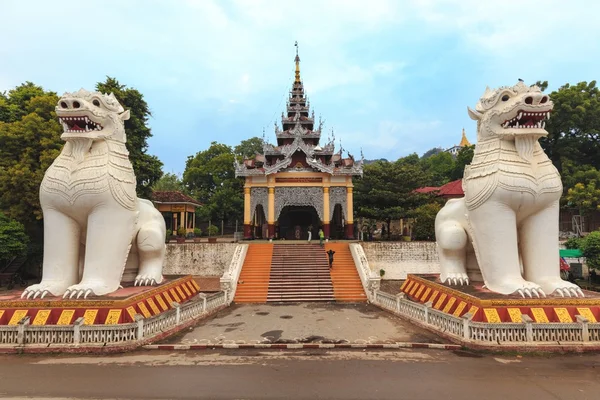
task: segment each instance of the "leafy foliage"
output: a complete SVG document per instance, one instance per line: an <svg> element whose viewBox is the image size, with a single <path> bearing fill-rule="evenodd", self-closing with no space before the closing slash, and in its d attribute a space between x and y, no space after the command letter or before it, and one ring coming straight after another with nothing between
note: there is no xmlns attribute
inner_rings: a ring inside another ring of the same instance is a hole
<svg viewBox="0 0 600 400"><path fill-rule="evenodd" d="M600 210L600 188L596 188L596 181L593 180L586 184L582 183L576 183L573 188L568 189L567 198L568 204L578 208L581 215L588 215L597 210Z"/></svg>
<svg viewBox="0 0 600 400"><path fill-rule="evenodd" d="M241 143L234 148L234 153L240 161L245 158L249 158L250 159L254 158L256 154L262 154L263 150L263 139L258 137L253 137L246 140L241 141Z"/></svg>
<svg viewBox="0 0 600 400"><path fill-rule="evenodd" d="M26 233L23 225L15 220L9 218L2 213L0 213L0 262L3 263L15 257L23 255L27 250L27 245L29 241L29 238Z"/></svg>
<svg viewBox="0 0 600 400"><path fill-rule="evenodd" d="M214 225L210 225L207 230L207 232L209 236L214 236L218 234L219 232L219 231L218 227Z"/></svg>
<svg viewBox="0 0 600 400"><path fill-rule="evenodd" d="M400 159L395 162L378 161L364 166L364 178L355 181L354 200L358 216L388 222L388 227L391 220L407 216L409 210L422 201L423 195L414 193L414 189L426 185L428 181L428 176L419 163L419 159L416 154Z"/></svg>
<svg viewBox="0 0 600 400"><path fill-rule="evenodd" d="M589 267L595 269L600 269L600 231L594 231L589 234L583 239L581 249L584 257L586 257L586 262Z"/></svg>
<svg viewBox="0 0 600 400"><path fill-rule="evenodd" d="M178 191L184 193L187 191L182 181L176 174L170 173L165 173L152 187L152 191Z"/></svg>
<svg viewBox="0 0 600 400"><path fill-rule="evenodd" d="M151 113L148 105L139 91L121 84L116 79L108 76L105 82L100 82L96 85L96 89L103 93L113 93L125 109L129 109L131 114L130 119L124 122L127 136L127 141L126 145L129 152L129 158L133 166L137 181L137 195L143 198L151 198L151 188L158 180L162 174L162 162L155 156L146 154L148 146L147 140L152 136L148 123Z"/></svg>
<svg viewBox="0 0 600 400"><path fill-rule="evenodd" d="M439 152L436 154L430 155L429 157L421 159L421 163L426 173L430 174L429 181L429 186L441 186L449 182L456 164L453 156L447 152Z"/></svg>
<svg viewBox="0 0 600 400"><path fill-rule="evenodd" d="M450 180L452 181L463 178L464 170L466 166L470 164L473 158L474 154L475 144L470 146L466 146L460 149L455 160L454 166L452 171L450 175Z"/></svg>
<svg viewBox="0 0 600 400"><path fill-rule="evenodd" d="M578 165L590 165L597 169L600 168L600 93L595 81L583 82L573 85L566 84L550 94L554 107L551 117L547 124L546 129L549 133L547 137L540 140L542 146L560 172L563 168L563 163L567 160L573 160Z"/></svg>
<svg viewBox="0 0 600 400"><path fill-rule="evenodd" d="M426 240L431 241L435 240L435 219L437 214L441 208L441 205L437 202L431 202L420 206L413 210L411 214L416 220L412 232L415 240Z"/></svg>
<svg viewBox="0 0 600 400"><path fill-rule="evenodd" d="M40 87L28 82L8 92L8 96L0 96L0 167L0 209L9 217L19 221L29 228L39 227L38 220L42 217L38 192L45 171L59 154L63 144L60 138L62 130L57 120L54 109L59 97L54 93L45 91Z"/></svg>
<svg viewBox="0 0 600 400"><path fill-rule="evenodd" d="M241 218L243 207L242 180L236 178L233 166L235 157L231 147L213 141L209 149L199 152L194 156L188 157L183 177L183 182L193 196L205 205L198 210L200 218L205 219L232 221Z"/></svg>
<svg viewBox="0 0 600 400"><path fill-rule="evenodd" d="M583 238L577 237L570 237L565 243L566 250L567 249L581 249L583 244Z"/></svg>

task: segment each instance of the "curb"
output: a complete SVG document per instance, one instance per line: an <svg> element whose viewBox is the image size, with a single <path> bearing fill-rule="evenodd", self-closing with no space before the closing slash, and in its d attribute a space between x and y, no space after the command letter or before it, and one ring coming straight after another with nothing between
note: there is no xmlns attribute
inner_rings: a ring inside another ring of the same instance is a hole
<svg viewBox="0 0 600 400"><path fill-rule="evenodd" d="M218 349L281 349L292 350L315 349L394 349L415 348L426 349L449 350L458 350L462 348L462 345L449 344L415 343L409 342L400 342L396 343L364 344L339 343L335 344L331 343L290 343L286 344L280 343L234 344L236 343L214 344L193 344L189 345L185 344L163 345L165 344L153 344L142 346L143 350L195 350Z"/></svg>

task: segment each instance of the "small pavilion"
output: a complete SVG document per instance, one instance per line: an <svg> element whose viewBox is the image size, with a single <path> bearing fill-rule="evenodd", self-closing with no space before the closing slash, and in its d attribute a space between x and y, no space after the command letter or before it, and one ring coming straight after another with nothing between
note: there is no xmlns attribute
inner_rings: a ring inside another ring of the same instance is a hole
<svg viewBox="0 0 600 400"><path fill-rule="evenodd" d="M250 159L235 163L235 177L245 177L244 194L244 239L258 238L293 239L306 239L310 228L314 240L320 228L324 230L325 237L337 239L354 239L353 198L353 188L352 177L363 175L363 160L356 161L352 155L343 156L342 149L335 151L333 138L321 147L320 142L323 125L322 121L315 127L314 111L310 112L310 103L305 95L300 73L300 61L296 42L295 78L287 103L286 112L281 115L281 127L275 124L276 146L263 142L263 152Z"/></svg>
<svg viewBox="0 0 600 400"><path fill-rule="evenodd" d="M185 228L187 233L193 233L195 226L195 212L196 208L202 206L198 201L178 191L154 191L152 197L152 201L156 207L164 217L167 228L175 232L181 227Z"/></svg>

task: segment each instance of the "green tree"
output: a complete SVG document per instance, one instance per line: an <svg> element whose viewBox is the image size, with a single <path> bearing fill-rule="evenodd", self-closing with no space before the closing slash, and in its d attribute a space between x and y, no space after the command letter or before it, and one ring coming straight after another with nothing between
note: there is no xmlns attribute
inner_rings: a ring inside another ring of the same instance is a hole
<svg viewBox="0 0 600 400"><path fill-rule="evenodd" d="M569 189L566 197L569 205L578 208L581 215L589 215L594 211L600 210L600 188L596 188L596 181L593 180L586 184L582 183L575 184L574 187Z"/></svg>
<svg viewBox="0 0 600 400"><path fill-rule="evenodd" d="M17 221L9 218L2 213L0 213L0 264L3 264L11 259L25 254L29 240L29 238L25 232L25 229L23 225Z"/></svg>
<svg viewBox="0 0 600 400"><path fill-rule="evenodd" d="M254 158L256 154L262 154L263 150L263 139L258 137L253 137L243 141L238 145L234 147L234 153L240 161L246 158L250 159Z"/></svg>
<svg viewBox="0 0 600 400"><path fill-rule="evenodd" d="M435 201L419 206L411 212L411 216L416 219L412 230L413 236L415 240L422 240L431 241L435 240L435 219L441 207L440 203Z"/></svg>
<svg viewBox="0 0 600 400"><path fill-rule="evenodd" d="M600 269L600 231L594 231L587 235L582 241L581 251L582 251L584 257L586 257L586 262L589 267L595 269Z"/></svg>
<svg viewBox="0 0 600 400"><path fill-rule="evenodd" d="M151 113L148 105L139 91L133 88L128 88L124 85L120 84L115 78L107 77L106 81L97 83L96 90L106 94L113 93L125 109L129 109L131 114L130 119L125 121L125 128L127 137L127 141L126 145L129 152L129 158L133 166L137 182L137 195L143 198L151 198L151 188L158 180L162 175L162 162L155 156L146 153L148 146L147 141L152 135L148 122Z"/></svg>
<svg viewBox="0 0 600 400"><path fill-rule="evenodd" d="M183 176L183 182L190 192L192 196L205 205L198 210L199 217L206 219L232 221L241 217L243 208L242 181L235 177L234 164L235 156L230 146L212 142L209 149L199 152L194 156L189 156Z"/></svg>
<svg viewBox="0 0 600 400"><path fill-rule="evenodd" d="M453 156L447 152L440 152L421 160L421 164L425 172L430 175L429 186L441 186L449 182L452 176L452 174L455 168L455 161Z"/></svg>
<svg viewBox="0 0 600 400"><path fill-rule="evenodd" d="M474 154L475 144L470 146L466 146L461 148L458 153L455 162L452 173L450 175L450 181L458 180L463 178L465 166L469 165L473 158Z"/></svg>
<svg viewBox="0 0 600 400"><path fill-rule="evenodd" d="M47 94L41 86L36 85L28 81L27 82L8 92L8 97L4 93L0 98L0 121L9 123L17 121L31 112L30 103L31 100L37 97L41 97ZM53 110L56 103L52 105Z"/></svg>
<svg viewBox="0 0 600 400"><path fill-rule="evenodd" d="M547 154L559 171L563 171L563 163L567 160L571 160L580 165L590 165L600 170L600 93L595 81L588 82L582 82L575 85L566 84L549 95L554 104L550 120L546 123L547 137L540 139L540 143Z"/></svg>
<svg viewBox="0 0 600 400"><path fill-rule="evenodd" d="M563 162L562 174L561 174L563 185L565 200L569 189L574 188L576 184L581 183L586 185L593 181L600 182L600 171L590 165L582 165L573 160L564 159Z"/></svg>
<svg viewBox="0 0 600 400"><path fill-rule="evenodd" d="M364 166L364 177L355 181L354 198L357 216L385 221L389 227L391 220L407 216L410 209L422 204L427 196L414 193L414 189L427 185L429 177L420 164L417 155L410 155L393 162L379 161Z"/></svg>
<svg viewBox="0 0 600 400"><path fill-rule="evenodd" d="M0 102L5 104L4 111L0 113L4 118L0 123L0 208L7 216L24 224L28 231L35 230L41 227L38 221L42 216L39 200L39 186L46 170L58 155L63 144L61 139L62 129L57 120L54 109L59 97L54 93L45 91L40 87L28 82L8 92L8 96L2 95Z"/></svg>
<svg viewBox="0 0 600 400"><path fill-rule="evenodd" d="M152 187L152 191L178 191L184 193L187 191L182 181L179 176L173 173L165 173Z"/></svg>

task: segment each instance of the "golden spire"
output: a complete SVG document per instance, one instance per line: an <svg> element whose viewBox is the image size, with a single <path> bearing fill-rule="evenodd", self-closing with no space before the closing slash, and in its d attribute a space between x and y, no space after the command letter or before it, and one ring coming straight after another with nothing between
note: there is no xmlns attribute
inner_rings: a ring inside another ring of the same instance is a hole
<svg viewBox="0 0 600 400"><path fill-rule="evenodd" d="M460 147L471 146L471 145L467 138L466 137L465 129L463 127L462 132L462 137L461 141L459 145Z"/></svg>
<svg viewBox="0 0 600 400"><path fill-rule="evenodd" d="M298 53L298 43L296 40L295 44L296 50L295 64L296 62L295 79L295 83L299 83L301 82L300 77L300 67L299 62L300 64L300 59Z"/></svg>

